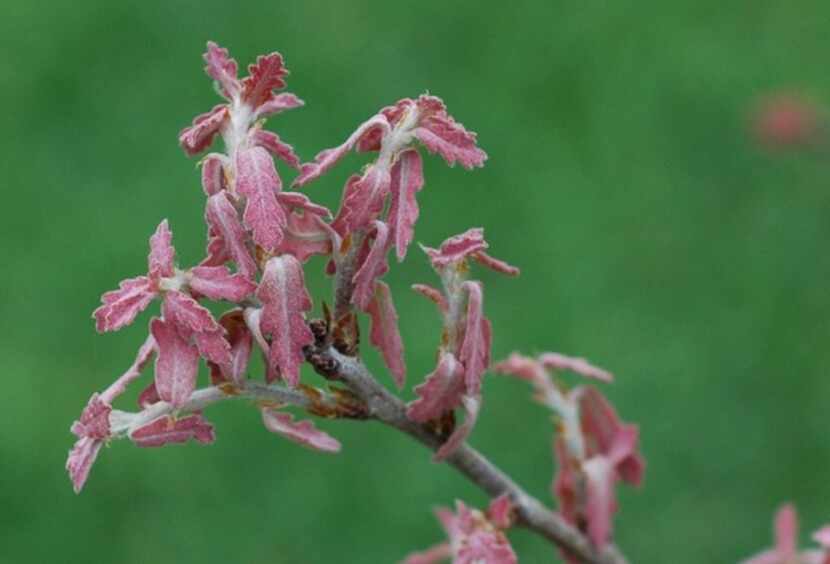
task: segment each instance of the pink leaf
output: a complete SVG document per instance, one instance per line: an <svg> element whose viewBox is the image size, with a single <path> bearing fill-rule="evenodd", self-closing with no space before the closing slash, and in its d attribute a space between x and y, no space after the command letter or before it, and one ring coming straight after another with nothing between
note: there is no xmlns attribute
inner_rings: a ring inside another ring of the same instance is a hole
<svg viewBox="0 0 830 564"><path fill-rule="evenodd" d="M579 404L579 409L582 431L587 440L587 457L599 454L610 456L613 452L620 458L616 462L616 469L622 479L628 483L635 486L639 485L643 478L645 470L645 462L640 454L636 451L637 427L621 422L614 409L598 390L590 387L580 389L577 397ZM622 456L615 452L621 444L630 445L628 449L624 451Z"/></svg>
<svg viewBox="0 0 830 564"><path fill-rule="evenodd" d="M557 353L551 352L541 354L538 361L546 368L550 370L563 371L571 371L584 377L607 382L613 381L613 374L592 365L585 358L570 357Z"/></svg>
<svg viewBox="0 0 830 564"><path fill-rule="evenodd" d="M68 456L66 467L73 485L74 493L79 494L87 479L92 466L95 461L103 443L103 441L85 437L76 441Z"/></svg>
<svg viewBox="0 0 830 564"><path fill-rule="evenodd" d="M154 381L146 386L139 395L137 402L140 408L144 409L162 400L161 399L158 394Z"/></svg>
<svg viewBox="0 0 830 564"><path fill-rule="evenodd" d="M375 220L373 224L375 228L374 238L369 251L353 278L354 288L352 301L359 309L366 311L375 294L375 281L389 270L386 258L388 247L388 228L383 222Z"/></svg>
<svg viewBox="0 0 830 564"><path fill-rule="evenodd" d="M138 447L159 447L171 444L179 444L184 443L192 439L203 444L209 444L214 442L215 438L213 426L204 419L202 415L197 413L178 419L172 416L162 416L130 432L130 438Z"/></svg>
<svg viewBox="0 0 830 564"><path fill-rule="evenodd" d="M423 551L411 553L403 560L402 564L436 564L452 557L452 550L448 542L444 542L429 548Z"/></svg>
<svg viewBox="0 0 830 564"><path fill-rule="evenodd" d="M82 412L81 417L72 424L71 428L71 432L79 438L87 437L98 440L108 439L111 435L109 418L112 408L109 404L102 400L99 394L95 393L91 397L87 405Z"/></svg>
<svg viewBox="0 0 830 564"><path fill-rule="evenodd" d="M281 190L281 182L275 170L273 160L263 147L252 147L237 151L236 162L236 190L247 198L243 219L247 226L252 230L254 241L267 251L274 252L283 238L283 230L286 224L285 210L278 204L276 194Z"/></svg>
<svg viewBox="0 0 830 564"><path fill-rule="evenodd" d="M463 367L451 353L443 352L434 371L426 378L425 382L416 387L414 391L419 397L407 406L407 414L410 419L419 422L425 422L439 417L445 413L452 410L460 404L464 391Z"/></svg>
<svg viewBox="0 0 830 564"><path fill-rule="evenodd" d="M131 324L139 313L148 307L157 294L153 284L150 279L144 276L124 280L120 283L119 289L105 293L101 299L102 305L92 313L96 321L96 328L98 332L116 331L127 325Z"/></svg>
<svg viewBox="0 0 830 564"><path fill-rule="evenodd" d="M798 518L793 504L786 504L779 509L776 515L775 522L775 547L782 561L786 562L794 558L797 554L798 532Z"/></svg>
<svg viewBox="0 0 830 564"><path fill-rule="evenodd" d="M239 309L235 309L226 313L220 318L219 323L226 331L231 349L231 361L229 365L220 367L221 372L224 377L239 385L244 385L245 377L253 345L253 336L245 321L243 311Z"/></svg>
<svg viewBox="0 0 830 564"><path fill-rule="evenodd" d="M208 197L218 193L223 190L227 189L227 178L225 174L225 167L227 163L227 157L215 153L211 153L201 160L202 172L201 178L203 190Z"/></svg>
<svg viewBox="0 0 830 564"><path fill-rule="evenodd" d="M439 309L441 313L446 313L449 307L446 299L440 291L426 284L412 284L411 289L434 302Z"/></svg>
<svg viewBox="0 0 830 564"><path fill-rule="evenodd" d="M544 387L549 378L542 365L537 360L522 355L514 351L508 358L500 362L494 366L494 370L499 373L514 376L530 382L539 387Z"/></svg>
<svg viewBox="0 0 830 564"><path fill-rule="evenodd" d="M305 321L304 312L311 310L311 300L305 287L302 267L299 261L290 255L271 258L266 264L264 273L256 294L263 304L263 308L260 326L263 333L271 335L272 339L269 355L269 364L274 368L279 368L281 374L291 386L298 385L300 364L304 361L303 347L313 343L313 336Z"/></svg>
<svg viewBox="0 0 830 564"><path fill-rule="evenodd" d="M228 118L229 114L227 106L223 104L215 106L211 111L195 117L191 126L183 129L179 134L179 144L188 155L192 156L202 151L211 145L215 136L221 129Z"/></svg>
<svg viewBox="0 0 830 564"><path fill-rule="evenodd" d="M324 150L316 155L314 162L302 164L300 174L294 181L293 185L298 188L318 178L332 167L363 138L371 135L375 132L380 131L382 136L389 132L389 125L385 117L377 114L365 122L340 146Z"/></svg>
<svg viewBox="0 0 830 564"><path fill-rule="evenodd" d="M191 345L181 337L173 324L157 318L152 320L150 328L158 347L158 354L155 367L155 382L159 397L177 407L181 406L188 400L196 385L196 379L198 371L199 353L195 346Z"/></svg>
<svg viewBox="0 0 830 564"><path fill-rule="evenodd" d="M236 264L240 272L249 279L256 279L257 266L246 245L246 233L238 218L237 212L233 205L228 199L226 193L222 192L209 198L206 210L206 220L210 227L221 240L221 244ZM217 244L211 241L209 249Z"/></svg>
<svg viewBox="0 0 830 564"><path fill-rule="evenodd" d="M175 250L172 244L172 233L169 228L166 218L160 223L155 232L150 239L150 253L148 259L148 271L151 279L157 280L161 277L171 277L174 273Z"/></svg>
<svg viewBox="0 0 830 564"><path fill-rule="evenodd" d="M463 233L453 236L444 241L438 250L429 248L425 248L433 266L437 269L443 268L453 263L457 263L462 261L472 254L485 250L488 246L484 238L484 233L482 228L471 228Z"/></svg>
<svg viewBox="0 0 830 564"><path fill-rule="evenodd" d="M381 166L373 165L368 168L364 175L355 179L354 175L347 183L340 208L332 226L341 235L364 228L383 211L386 196L389 192L391 179L390 172Z"/></svg>
<svg viewBox="0 0 830 564"><path fill-rule="evenodd" d="M391 373L396 384L399 388L403 387L406 376L406 368L403 356L403 346L398 327L398 316L393 303L389 287L384 282L376 281L374 296L366 310L371 319L370 343L380 351L387 367Z"/></svg>
<svg viewBox="0 0 830 564"><path fill-rule="evenodd" d="M332 229L318 216L307 211L300 214L293 212L289 213L283 239L278 250L278 254L290 254L304 264L312 255L330 255L332 250Z"/></svg>
<svg viewBox="0 0 830 564"><path fill-rule="evenodd" d="M255 291L256 284L241 274L233 274L224 266L199 266L190 270L191 276L188 283L191 289L200 294L214 300L224 299L233 302L239 302Z"/></svg>
<svg viewBox="0 0 830 564"><path fill-rule="evenodd" d="M404 259L408 247L414 236L414 226L420 213L416 199L416 193L422 189L424 183L422 161L419 153L413 149L408 149L401 153L391 171L391 201L388 218L396 249L396 253L399 261Z"/></svg>
<svg viewBox="0 0 830 564"><path fill-rule="evenodd" d="M275 52L267 55L260 55L257 59L255 64L251 64L248 68L249 76L243 79L243 100L253 108L257 108L271 98L273 89L280 89L285 87L284 77L289 73L284 66L282 57L279 53Z"/></svg>
<svg viewBox="0 0 830 564"><path fill-rule="evenodd" d="M265 408L261 410L264 425L269 431L280 435L296 443L319 451L335 453L340 451L341 445L336 439L316 428L310 420L295 421L291 414L271 409Z"/></svg>
<svg viewBox="0 0 830 564"><path fill-rule="evenodd" d="M291 93L283 93L279 94L272 94L270 98L259 106L256 110L253 119L256 120L289 110L303 106L304 102L295 95Z"/></svg>
<svg viewBox="0 0 830 564"><path fill-rule="evenodd" d="M439 462L444 460L455 452L466 440L474 428L480 409L480 399L468 396L463 396L461 402L466 413L464 422L456 427L450 436L437 451L433 458L434 461Z"/></svg>
<svg viewBox="0 0 830 564"><path fill-rule="evenodd" d="M510 276L518 276L520 273L520 269L501 260L495 258L482 251L473 254L472 258L482 265L494 271Z"/></svg>
<svg viewBox="0 0 830 564"><path fill-rule="evenodd" d="M604 456L598 456L590 459L583 464L583 469L586 475L587 491L585 506L587 522L588 535L595 547L604 548L610 540L613 514L616 510L616 503L614 493L615 474L612 462Z"/></svg>
<svg viewBox="0 0 830 564"><path fill-rule="evenodd" d="M253 132L251 136L252 143L265 149L275 157L281 160L291 167L299 171L300 165L299 157L296 155L292 146L282 141L279 136L275 133L256 128Z"/></svg>
<svg viewBox="0 0 830 564"><path fill-rule="evenodd" d="M188 340L193 339L201 356L219 365L224 365L230 363L230 347L224 337L222 328L218 325L209 310L198 304L193 298L180 292L171 291L166 294L162 306L162 310L165 320L173 324L183 339Z"/></svg>
<svg viewBox="0 0 830 564"><path fill-rule="evenodd" d="M423 95L417 101L420 113L419 126L415 131L415 135L430 152L440 154L451 167L456 161L468 169L483 166L488 154L476 146L476 134L468 131L459 123L446 113L443 103L439 98Z"/></svg>
<svg viewBox="0 0 830 564"><path fill-rule="evenodd" d="M216 43L209 41L207 44L207 50L203 57L206 63L205 72L217 82L224 96L230 100L239 93L241 86L237 78L238 65L236 61L230 57L227 49L219 47Z"/></svg>
<svg viewBox="0 0 830 564"><path fill-rule="evenodd" d="M468 394L477 395L480 389L482 377L490 363L491 333L489 321L483 315L483 295L480 282L466 281L462 286L467 292L468 297L464 338L459 351L459 357L465 368L465 383Z"/></svg>
<svg viewBox="0 0 830 564"><path fill-rule="evenodd" d="M324 206L313 203L306 195L298 192L283 191L277 194L277 198L281 205L299 210L320 217L331 218L332 215L330 210Z"/></svg>
<svg viewBox="0 0 830 564"><path fill-rule="evenodd" d="M515 508L510 498L507 494L503 494L492 500L488 508L487 515L488 520L495 526L500 529L507 529L511 527L515 520Z"/></svg>
<svg viewBox="0 0 830 564"><path fill-rule="evenodd" d="M453 552L453 564L477 564L481 563L496 564L517 564L517 558L509 542L503 532L494 527L480 511L468 508L463 502L457 501L455 514L446 509L438 510L437 515L448 534Z"/></svg>

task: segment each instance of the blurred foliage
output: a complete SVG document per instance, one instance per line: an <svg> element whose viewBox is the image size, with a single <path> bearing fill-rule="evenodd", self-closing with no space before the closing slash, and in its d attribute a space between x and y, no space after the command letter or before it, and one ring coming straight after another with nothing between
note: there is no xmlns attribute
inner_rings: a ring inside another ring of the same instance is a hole
<svg viewBox="0 0 830 564"><path fill-rule="evenodd" d="M244 563L391 562L442 537L429 507L459 498L482 507L487 499L448 468L432 465L426 452L384 427L354 423L321 424L345 444L339 457L311 453L265 432L254 409L226 404L209 412L219 435L216 445L142 450L120 441L102 453L82 496L75 497L62 467L72 438L67 429L92 391L104 387L129 364L150 316L116 335L96 336L90 317L101 292L144 270L147 238L162 217L170 218L181 265L199 261L204 246L203 205L195 164L175 144L178 130L216 101L199 59L207 38L227 46L243 65L263 51L281 50L292 72L288 88L306 100L308 107L273 119L270 124L306 159L337 143L382 105L428 90L445 98L452 114L476 132L491 157L486 168L470 173L428 158L417 240L431 245L472 225L485 225L493 253L524 268L516 281L482 272L495 331L495 359L514 349L582 354L616 373L618 382L605 390L625 418L639 423L649 467L644 490L622 492L616 537L634 562L732 562L768 544L772 512L782 500L794 500L802 514L803 535L830 519L829 448L827 413L830 323L830 201L828 157L820 152L773 155L758 148L747 135L747 114L754 98L782 86L803 88L820 100L830 100L830 9L825 2L612 2L565 0L501 2L218 2L5 1L0 28L0 88L4 111L3 291L0 300L4 386L0 432L0 563ZM485 410L472 441L534 493L546 499L552 471L549 416L519 383L490 376L485 385ZM411 384L417 383L433 364L439 322L431 307L406 288L413 282L436 280L417 248L390 274L407 346ZM335 208L345 177L366 160L356 154L308 191L315 198ZM519 530L511 534L524 563L556 560L545 543ZM317 260L308 271L317 308L330 289Z"/></svg>

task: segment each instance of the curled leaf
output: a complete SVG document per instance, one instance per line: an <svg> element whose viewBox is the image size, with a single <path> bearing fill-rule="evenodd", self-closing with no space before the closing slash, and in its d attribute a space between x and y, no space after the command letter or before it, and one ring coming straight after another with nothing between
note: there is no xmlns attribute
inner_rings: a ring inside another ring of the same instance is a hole
<svg viewBox="0 0 830 564"><path fill-rule="evenodd" d="M340 451L341 445L338 441L326 433L317 429L310 420L295 421L291 414L267 408L261 409L264 426L270 431L280 435L296 443L319 451L335 453Z"/></svg>
<svg viewBox="0 0 830 564"><path fill-rule="evenodd" d="M403 385L406 377L406 368L403 356L403 346L398 327L398 316L393 303L389 287L383 281L376 281L374 296L366 310L371 317L372 323L370 334L370 343L380 351L387 367L391 373L395 382L400 389Z"/></svg>
<svg viewBox="0 0 830 564"><path fill-rule="evenodd" d="M172 416L162 416L132 431L129 435L130 439L139 447L159 447L171 444L180 444L192 440L204 444L214 443L215 437L213 426L199 413L180 418L176 418Z"/></svg>

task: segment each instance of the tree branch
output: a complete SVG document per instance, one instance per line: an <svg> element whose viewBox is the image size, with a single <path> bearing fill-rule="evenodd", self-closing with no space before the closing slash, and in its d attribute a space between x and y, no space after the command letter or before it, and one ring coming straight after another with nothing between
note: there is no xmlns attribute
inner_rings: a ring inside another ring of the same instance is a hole
<svg viewBox="0 0 830 564"><path fill-rule="evenodd" d="M610 546L600 553L593 546L586 537L524 490L483 455L465 443L445 460L449 464L492 497L508 494L515 507L519 525L536 532L558 546L567 550L588 564L627 564L625 557L614 545ZM310 361L314 366L321 359L325 359L326 377L340 379L367 405L369 416L408 435L435 452L442 444L442 438L426 426L412 421L407 417L405 404L382 385L377 380L358 359L341 354L332 347L321 349L312 347L308 355Z"/></svg>

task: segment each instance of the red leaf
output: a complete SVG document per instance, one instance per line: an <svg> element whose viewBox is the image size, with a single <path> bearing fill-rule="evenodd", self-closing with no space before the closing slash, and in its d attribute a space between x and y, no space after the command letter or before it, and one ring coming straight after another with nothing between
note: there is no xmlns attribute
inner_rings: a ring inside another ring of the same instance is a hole
<svg viewBox="0 0 830 564"><path fill-rule="evenodd" d="M386 196L389 192L391 179L390 172L381 166L371 165L362 177L352 176L349 180L345 188L340 210L331 226L342 236L354 231L362 229L368 226L372 220L376 219L383 210Z"/></svg>
<svg viewBox="0 0 830 564"><path fill-rule="evenodd" d="M273 89L280 89L286 87L283 79L288 73L284 66L282 56L275 52L267 55L260 55L257 59L255 64L251 64L248 68L249 76L243 79L243 100L253 108L257 108L271 98Z"/></svg>
<svg viewBox="0 0 830 564"><path fill-rule="evenodd" d="M444 460L456 451L466 440L474 428L480 409L480 399L462 395L461 402L466 414L464 422L456 427L450 436L436 452L433 458L434 461L439 462Z"/></svg>
<svg viewBox="0 0 830 564"><path fill-rule="evenodd" d="M270 152L273 156L281 160L291 167L299 171L300 165L299 157L296 155L292 146L282 141L276 133L256 128L253 132L250 138L252 143L265 149Z"/></svg>
<svg viewBox="0 0 830 564"><path fill-rule="evenodd" d="M569 371L587 378L591 378L605 382L613 382L613 375L609 372L590 364L586 359L577 357L570 357L554 352L548 352L540 355L539 360L542 366L550 370L559 371Z"/></svg>
<svg viewBox="0 0 830 564"><path fill-rule="evenodd" d="M424 248L428 255L434 268L439 269L443 268L453 263L461 262L471 255L489 247L484 239L484 233L482 228L471 228L464 232L446 239L441 245L438 250L430 248Z"/></svg>
<svg viewBox="0 0 830 564"><path fill-rule="evenodd" d="M483 295L480 282L466 281L462 286L466 291L468 296L464 339L459 351L459 357L465 368L465 384L469 395L477 395L480 390L482 376L490 363L491 333L489 321L483 315Z"/></svg>
<svg viewBox="0 0 830 564"><path fill-rule="evenodd" d="M233 205L228 199L226 193L222 192L209 197L206 209L205 218L215 237L209 242L208 251L213 258L223 255L220 251L224 249L233 260L241 273L249 279L255 279L257 271L257 266L246 245L247 235L238 217L236 210Z"/></svg>
<svg viewBox="0 0 830 564"><path fill-rule="evenodd" d="M148 259L148 272L151 279L156 280L161 277L170 277L174 275L175 248L172 245L172 233L169 228L167 219L160 223L155 232L150 238L150 253Z"/></svg>
<svg viewBox="0 0 830 564"><path fill-rule="evenodd" d="M190 278L188 284L193 291L214 300L224 299L233 302L240 302L256 290L256 284L241 274L233 274L224 266L199 266L190 270Z"/></svg>
<svg viewBox="0 0 830 564"><path fill-rule="evenodd" d="M423 383L416 387L414 391L419 397L407 406L407 414L410 419L419 422L425 422L439 417L445 413L454 409L460 404L464 391L463 367L453 354L448 352L442 352L435 370L429 375Z"/></svg>
<svg viewBox="0 0 830 564"><path fill-rule="evenodd" d="M416 193L422 189L424 183L422 161L419 153L413 149L408 149L400 154L397 161L391 171L391 201L388 218L396 249L396 253L399 261L404 259L408 247L414 236L414 226L420 213L416 199Z"/></svg>
<svg viewBox="0 0 830 564"><path fill-rule="evenodd" d="M219 47L216 43L209 41L207 44L207 50L203 56L206 63L205 72L217 82L224 96L230 100L239 93L241 86L237 78L238 65L236 61L230 57L227 49Z"/></svg>
<svg viewBox="0 0 830 564"><path fill-rule="evenodd" d="M264 425L269 431L280 435L294 442L315 450L334 453L340 451L341 445L338 441L326 433L316 428L310 420L295 421L291 414L271 409L265 408L261 410Z"/></svg>
<svg viewBox="0 0 830 564"><path fill-rule="evenodd" d="M226 331L231 349L231 361L229 365L220 367L222 374L234 382L240 385L244 384L245 377L253 345L253 336L246 323L242 310L236 309L226 313L220 318L219 323Z"/></svg>
<svg viewBox="0 0 830 564"><path fill-rule="evenodd" d="M139 313L148 307L157 294L150 279L144 276L140 276L135 278L123 280L119 285L119 289L104 293L101 299L102 305L92 313L96 321L96 328L98 332L116 331L127 325L131 324Z"/></svg>
<svg viewBox="0 0 830 564"><path fill-rule="evenodd" d="M197 349L182 338L172 323L156 318L151 321L150 329L158 348L158 354L155 366L155 382L159 397L177 407L183 405L189 398L195 388L198 370L199 354Z"/></svg>
<svg viewBox="0 0 830 564"><path fill-rule="evenodd" d="M294 212L288 213L288 219L283 239L278 250L278 254L290 254L304 264L312 255L330 255L332 250L331 229L319 216L306 211L301 214ZM289 193L280 193L281 196Z"/></svg>
<svg viewBox="0 0 830 564"><path fill-rule="evenodd" d="M192 125L181 130L179 134L179 144L188 155L192 156L202 151L211 145L215 136L221 129L229 115L228 108L226 105L222 104L216 106L211 110L194 118Z"/></svg>
<svg viewBox="0 0 830 564"><path fill-rule="evenodd" d="M225 167L227 163L227 156L215 153L211 153L201 160L202 172L201 177L203 190L208 197L218 193L227 188L227 179L225 173Z"/></svg>
<svg viewBox="0 0 830 564"><path fill-rule="evenodd" d="M272 94L270 98L259 106L255 111L253 119L256 120L270 116L288 110L303 106L304 102L295 95L291 93L282 93L280 94Z"/></svg>
<svg viewBox="0 0 830 564"><path fill-rule="evenodd" d="M457 162L468 169L483 166L488 154L476 146L476 134L468 131L459 123L447 114L443 102L437 97L424 95L418 98L417 102L421 116L419 120L419 126L415 131L415 135L430 152L440 154L451 167Z"/></svg>
<svg viewBox="0 0 830 564"><path fill-rule="evenodd" d="M243 219L246 225L252 230L254 241L266 251L274 252L281 241L286 223L285 212L278 202L276 194L281 190L281 182L274 167L273 161L267 151L260 146L238 150L236 157L236 189L241 195L246 196L246 204Z"/></svg>
<svg viewBox="0 0 830 564"><path fill-rule="evenodd" d="M102 400L100 395L96 393L91 396L79 419L74 422L71 427L71 432L79 438L88 437L93 439L102 440L110 437L110 427L109 418L112 408L109 404Z"/></svg>
<svg viewBox="0 0 830 564"><path fill-rule="evenodd" d="M213 426L199 414L194 414L179 419L169 416L163 416L154 420L147 424L134 430L130 434L130 438L138 447L159 447L167 445L184 443L192 439L200 443L207 444L213 443L215 439Z"/></svg>
<svg viewBox="0 0 830 564"><path fill-rule="evenodd" d="M87 479L92 466L103 444L101 440L85 437L76 441L69 453L66 464L66 468L68 472L73 485L74 492L77 494L81 491Z"/></svg>
<svg viewBox="0 0 830 564"><path fill-rule="evenodd" d="M425 284L414 284L410 287L416 292L431 300L439 309L442 314L447 312L449 307L446 299L442 293L435 288Z"/></svg>
<svg viewBox="0 0 830 564"><path fill-rule="evenodd" d="M353 278L354 288L351 301L360 309L366 311L375 294L375 281L389 270L386 258L389 247L387 242L388 238L388 228L382 221L374 221L375 233L370 249Z"/></svg>
<svg viewBox="0 0 830 564"><path fill-rule="evenodd" d="M272 339L269 354L269 364L274 368L278 368L284 379L292 386L298 385L300 365L304 360L303 348L313 342L313 336L305 321L304 312L309 311L312 305L311 300L305 287L302 266L291 254L269 259L256 294L263 304L260 328L264 334L270 334Z"/></svg>
<svg viewBox="0 0 830 564"><path fill-rule="evenodd" d="M385 364L390 371L397 386L402 389L406 376L406 367L403 357L403 347L398 326L398 316L394 306L388 285L381 281L376 281L373 300L368 305L366 311L371 317L370 343L378 349L382 354Z"/></svg>
<svg viewBox="0 0 830 564"><path fill-rule="evenodd" d="M162 310L165 320L173 324L183 339L188 340L193 339L202 357L223 366L230 362L230 347L224 337L222 328L218 325L209 310L198 304L192 297L180 292L172 291L166 293L162 306Z"/></svg>
<svg viewBox="0 0 830 564"><path fill-rule="evenodd" d="M385 117L377 114L365 122L340 146L324 150L317 154L313 162L302 164L300 174L294 181L293 186L300 187L318 178L332 167L364 137L369 136L378 131L382 132L381 137L389 132L389 125Z"/></svg>

